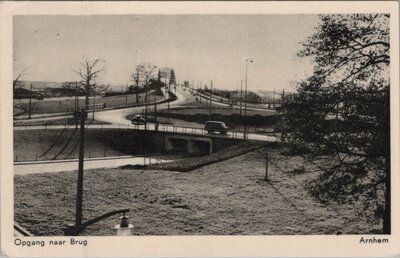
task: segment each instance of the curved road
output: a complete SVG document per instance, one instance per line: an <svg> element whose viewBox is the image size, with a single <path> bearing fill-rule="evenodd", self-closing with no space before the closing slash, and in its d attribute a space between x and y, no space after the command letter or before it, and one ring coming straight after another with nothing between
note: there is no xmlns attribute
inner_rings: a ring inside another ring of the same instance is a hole
<svg viewBox="0 0 400 258"><path fill-rule="evenodd" d="M125 109L121 109L102 111L97 111L95 114L95 120L111 123L102 125L94 124L90 125L91 128L131 128L141 130L145 129L143 125L132 125L131 121L125 118L130 114L139 113L143 110L143 106L141 107L134 107ZM77 170L77 164L71 160L67 160L54 163L50 162L16 163L14 169L15 174L38 173L53 172ZM143 164L143 157L125 157L117 159L115 158L102 160L98 159L86 160L89 162L85 162L85 168L112 167L116 167L125 164ZM193 134L206 135L208 134L201 128L189 128L165 125L161 124L158 129L159 131L181 133L186 134ZM188 92L177 86L176 97L177 95L177 100L170 102L170 107L177 107L184 103L196 99ZM249 133L246 139L259 141L272 142L277 141L277 137L272 135L258 134ZM40 126L14 126L14 130L27 130L50 129L55 129L64 128L64 125L56 125ZM220 137L243 139L244 135L240 132L231 131L225 136L217 134L207 136ZM168 103L157 104L157 109L165 109L168 107ZM155 125L151 123L148 123L147 130L156 130Z"/></svg>
<svg viewBox="0 0 400 258"><path fill-rule="evenodd" d="M141 107L135 107L123 109L119 109L103 111L96 111L95 116L95 120L103 122L107 122L112 124L127 125L131 125L131 121L125 118L129 115L136 113L141 113L144 107L140 106ZM178 86L176 92L177 100L170 102L170 107L176 107L194 98L188 92L184 91ZM162 110L160 109L165 109L168 107L168 103L164 103L160 104L157 104L157 109ZM147 107L152 108L154 102L151 102Z"/></svg>

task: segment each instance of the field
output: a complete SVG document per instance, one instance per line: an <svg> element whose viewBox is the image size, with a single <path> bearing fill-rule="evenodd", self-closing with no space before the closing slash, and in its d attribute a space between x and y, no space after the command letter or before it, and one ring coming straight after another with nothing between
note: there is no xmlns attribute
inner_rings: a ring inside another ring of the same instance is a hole
<svg viewBox="0 0 400 258"><path fill-rule="evenodd" d="M166 171L160 169L99 169L85 172L84 191L84 221L117 209L129 208L130 223L134 224L134 235L294 235L339 234L367 234L375 232L380 228L379 222L375 225L366 222L364 218L356 215L356 208L351 205L322 204L312 198L304 187L306 181L314 178L318 173L318 167L297 156L289 157L281 155L278 150L270 150L270 159L273 164L269 168L269 182L264 182L265 163L258 153L253 151L219 162L198 167L189 172ZM75 207L76 171L19 176L15 176L15 220L36 235L62 235L66 224L74 222ZM112 228L119 223L119 216L113 216L87 228L81 235L113 235L117 232ZM304 166L305 172L301 174L294 174L292 170ZM325 163L330 159L320 160Z"/></svg>
<svg viewBox="0 0 400 258"><path fill-rule="evenodd" d="M39 100L33 99L32 102L32 114L58 113L73 112L75 105L75 101L74 97L63 97L65 98L52 100L52 99ZM115 96L105 97L96 96L95 100L95 104L104 103L106 108L115 107L122 107L133 106L137 104L135 94L130 94L126 95L119 95ZM14 115L18 114L22 112L24 108L27 109L28 101L29 100L23 99L21 100L14 100ZM159 100L165 98L158 95L149 94L149 101ZM144 94L139 94L139 103L144 103ZM81 97L78 102L78 106L84 106L84 99ZM94 99L90 98L90 105L93 105L93 100ZM23 107L22 109L17 107Z"/></svg>

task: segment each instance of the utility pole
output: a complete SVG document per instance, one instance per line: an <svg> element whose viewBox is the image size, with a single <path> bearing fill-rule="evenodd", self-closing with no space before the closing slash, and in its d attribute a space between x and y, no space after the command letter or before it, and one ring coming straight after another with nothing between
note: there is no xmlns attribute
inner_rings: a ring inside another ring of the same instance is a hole
<svg viewBox="0 0 400 258"><path fill-rule="evenodd" d="M94 120L95 114L95 100L96 88L96 84L94 84L93 93L93 109L92 120Z"/></svg>
<svg viewBox="0 0 400 258"><path fill-rule="evenodd" d="M276 105L276 97L275 99L276 96L275 95L276 93L274 88L273 95L273 109L275 109Z"/></svg>
<svg viewBox="0 0 400 258"><path fill-rule="evenodd" d="M156 97L154 97L154 111L155 121L157 124L157 110Z"/></svg>
<svg viewBox="0 0 400 258"><path fill-rule="evenodd" d="M251 63L254 62L254 61L250 59L246 59L246 72L245 76L246 74L245 80L246 84L245 85L245 120L244 135L244 139L246 139L247 129L247 93L248 77L248 63L251 62Z"/></svg>
<svg viewBox="0 0 400 258"><path fill-rule="evenodd" d="M77 111L77 81L75 84L75 106L74 111Z"/></svg>
<svg viewBox="0 0 400 258"><path fill-rule="evenodd" d="M244 118L245 116L244 123L245 123L244 128L244 139L246 139L247 127L247 60L246 63L246 71L245 88L245 101L244 105L245 103Z"/></svg>
<svg viewBox="0 0 400 258"><path fill-rule="evenodd" d="M268 178L268 173L269 159L268 152L268 148L266 145L266 158L265 156L266 164L265 179L266 183L269 179Z"/></svg>
<svg viewBox="0 0 400 258"><path fill-rule="evenodd" d="M243 98L242 100L243 95L242 97L243 93L242 95L243 91L242 89L243 85L243 80L241 80L240 96L240 117L242 114L242 106Z"/></svg>
<svg viewBox="0 0 400 258"><path fill-rule="evenodd" d="M210 99L209 114L209 120L212 120L212 94L213 82L211 79L211 86L210 95Z"/></svg>
<svg viewBox="0 0 400 258"><path fill-rule="evenodd" d="M32 104L31 106L32 96L32 83L30 83L30 92L29 99L29 103L28 110L29 108L28 113L29 119L31 119L31 111L32 107L31 109Z"/></svg>
<svg viewBox="0 0 400 258"><path fill-rule="evenodd" d="M77 85L78 85L78 82L76 82L76 89L77 95L76 93L76 98L77 102L76 100L77 106L76 111L79 111L80 107L79 100L79 92L78 94L79 89Z"/></svg>
<svg viewBox="0 0 400 258"><path fill-rule="evenodd" d="M200 99L200 105L202 102L202 90L201 92L202 88L202 79L200 82L200 91L198 91Z"/></svg>
<svg viewBox="0 0 400 258"><path fill-rule="evenodd" d="M170 118L170 93L171 81L169 81L168 88L168 102L167 109L168 117L168 121Z"/></svg>
<svg viewBox="0 0 400 258"><path fill-rule="evenodd" d="M80 115L79 113L80 119L80 138L79 159L78 173L77 192L76 213L75 229L77 233L78 232L82 224L82 211L83 189L83 176L84 170L83 172L84 164L84 150L85 128L85 120L86 112L85 108L81 108Z"/></svg>
<svg viewBox="0 0 400 258"><path fill-rule="evenodd" d="M75 127L77 130L79 122L78 121L76 115L78 111L78 95L77 97L78 92L77 94L78 88L78 83L76 80L75 85L75 105L73 115L74 115L76 127Z"/></svg>
<svg viewBox="0 0 400 258"><path fill-rule="evenodd" d="M147 111L148 107L147 98L147 85L145 85L145 130L147 130Z"/></svg>

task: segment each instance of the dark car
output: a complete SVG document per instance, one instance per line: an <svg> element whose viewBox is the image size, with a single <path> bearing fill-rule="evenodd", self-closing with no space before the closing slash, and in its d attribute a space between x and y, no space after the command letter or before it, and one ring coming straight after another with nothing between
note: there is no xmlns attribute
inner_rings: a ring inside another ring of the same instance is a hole
<svg viewBox="0 0 400 258"><path fill-rule="evenodd" d="M229 128L228 128L224 122L216 121L207 121L204 128L208 133L219 132L222 134L227 134Z"/></svg>
<svg viewBox="0 0 400 258"><path fill-rule="evenodd" d="M36 100L43 100L43 95L41 94L37 94L36 96Z"/></svg>
<svg viewBox="0 0 400 258"><path fill-rule="evenodd" d="M132 124L145 124L146 122L145 118L141 115L135 115L131 120Z"/></svg>

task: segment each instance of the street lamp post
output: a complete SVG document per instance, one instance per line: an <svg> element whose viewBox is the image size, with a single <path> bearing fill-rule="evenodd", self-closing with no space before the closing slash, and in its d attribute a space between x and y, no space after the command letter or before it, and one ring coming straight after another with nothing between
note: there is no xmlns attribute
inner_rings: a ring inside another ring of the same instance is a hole
<svg viewBox="0 0 400 258"><path fill-rule="evenodd" d="M242 116L242 108L243 96L242 98L243 93L242 95L243 91L242 88L243 84L243 80L241 80L240 96L240 116Z"/></svg>
<svg viewBox="0 0 400 258"><path fill-rule="evenodd" d="M93 109L92 120L96 119L95 118L95 104L96 90L96 85L94 85L93 94Z"/></svg>
<svg viewBox="0 0 400 258"><path fill-rule="evenodd" d="M245 83L245 114L245 120L244 135L244 139L246 139L247 129L247 93L248 77L248 65L249 61L251 63L255 62L251 59L246 59L246 68Z"/></svg>
<svg viewBox="0 0 400 258"><path fill-rule="evenodd" d="M171 81L169 81L168 86L168 109L167 107L168 111L168 121L170 118L170 95Z"/></svg>
<svg viewBox="0 0 400 258"><path fill-rule="evenodd" d="M211 88L210 93L209 97L210 96L209 111L209 120L212 120L212 92L213 86L213 82L211 79Z"/></svg>

